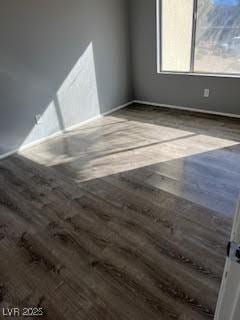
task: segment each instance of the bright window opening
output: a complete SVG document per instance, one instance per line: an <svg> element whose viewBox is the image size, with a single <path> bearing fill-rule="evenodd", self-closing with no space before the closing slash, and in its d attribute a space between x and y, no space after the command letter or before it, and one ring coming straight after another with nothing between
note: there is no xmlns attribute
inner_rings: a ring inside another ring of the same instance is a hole
<svg viewBox="0 0 240 320"><path fill-rule="evenodd" d="M240 74L240 0L157 0L158 32L158 71L163 72L216 74L221 74L225 75Z"/></svg>

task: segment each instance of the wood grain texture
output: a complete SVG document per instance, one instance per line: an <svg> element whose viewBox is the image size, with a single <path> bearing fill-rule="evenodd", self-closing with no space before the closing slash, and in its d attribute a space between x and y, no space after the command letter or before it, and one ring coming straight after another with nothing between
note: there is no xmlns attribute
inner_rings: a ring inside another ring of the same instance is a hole
<svg viewBox="0 0 240 320"><path fill-rule="evenodd" d="M0 307L42 306L46 311L45 319L101 320L112 319L201 320L213 318L226 255L226 245L229 238L234 210L240 188L240 131L239 120L163 109L146 106L134 105L123 110L29 150L17 156L13 156L0 162Z"/></svg>

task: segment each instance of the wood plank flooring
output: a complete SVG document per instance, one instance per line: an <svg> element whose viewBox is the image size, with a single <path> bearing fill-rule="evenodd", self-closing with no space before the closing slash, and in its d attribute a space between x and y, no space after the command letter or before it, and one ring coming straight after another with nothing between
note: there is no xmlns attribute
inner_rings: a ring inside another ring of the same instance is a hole
<svg viewBox="0 0 240 320"><path fill-rule="evenodd" d="M155 320L196 320L213 319L234 212L240 190L240 120L137 105L134 105L64 135L0 162L0 319L2 308L36 306L45 309L44 319L99 320Z"/></svg>

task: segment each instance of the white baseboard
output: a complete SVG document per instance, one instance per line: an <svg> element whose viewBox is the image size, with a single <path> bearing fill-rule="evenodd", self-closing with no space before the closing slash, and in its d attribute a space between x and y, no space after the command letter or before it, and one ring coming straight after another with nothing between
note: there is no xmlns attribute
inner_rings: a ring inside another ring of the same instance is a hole
<svg viewBox="0 0 240 320"><path fill-rule="evenodd" d="M0 160L4 159L18 152L18 150L13 150L11 151L0 155Z"/></svg>
<svg viewBox="0 0 240 320"><path fill-rule="evenodd" d="M138 100L134 100L133 103L143 104L160 107L174 109L188 111L202 113L222 116L234 118L240 118L240 115L237 114L225 113L214 111L210 111L199 108L192 108L180 106L171 105L165 104L157 103L146 101Z"/></svg>
<svg viewBox="0 0 240 320"><path fill-rule="evenodd" d="M96 120L113 113L130 105L134 102L133 101L129 101L128 103L121 105L101 114L98 115L85 121L79 123L75 125L69 127L64 130L56 132L57 133L52 134L49 136L44 137L33 142L21 146L17 149L11 151L0 155L0 160L4 159L12 155L30 148L50 140L62 135L63 134L74 130L80 127Z"/></svg>
<svg viewBox="0 0 240 320"><path fill-rule="evenodd" d="M108 115L126 107L134 103L142 104L147 105L166 108L181 110L195 112L222 116L236 118L240 118L240 115L211 111L206 110L199 108L192 108L180 106L171 105L152 102L148 101L138 100L132 100L134 101L129 101L128 103L121 105L101 114L82 122L67 128L63 131L59 131L49 136L40 139L25 145L20 146L19 148L6 153L0 155L0 160L1 160L10 156L17 153L30 148L37 145L55 138L67 132L69 132L89 123Z"/></svg>

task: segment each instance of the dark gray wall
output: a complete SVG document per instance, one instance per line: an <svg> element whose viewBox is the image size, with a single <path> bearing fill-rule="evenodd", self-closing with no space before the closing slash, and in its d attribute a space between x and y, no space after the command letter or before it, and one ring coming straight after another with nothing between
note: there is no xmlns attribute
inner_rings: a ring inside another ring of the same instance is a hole
<svg viewBox="0 0 240 320"><path fill-rule="evenodd" d="M133 70L133 75L134 93L135 99L159 103L195 108L199 108L214 111L229 113L240 114L240 79L232 78L211 77L178 75L163 75L157 74L156 57L156 21L155 0L130 0L130 4L131 10L130 14L131 30L131 43ZM211 94L208 99L202 97L204 88L210 88Z"/></svg>
<svg viewBox="0 0 240 320"><path fill-rule="evenodd" d="M0 20L0 37L1 41L0 58L0 155L21 146L52 134L58 131L91 118L129 101L132 97L130 72L128 11L127 0L13 0L9 1L1 1ZM35 114L42 114L42 124L35 125Z"/></svg>

